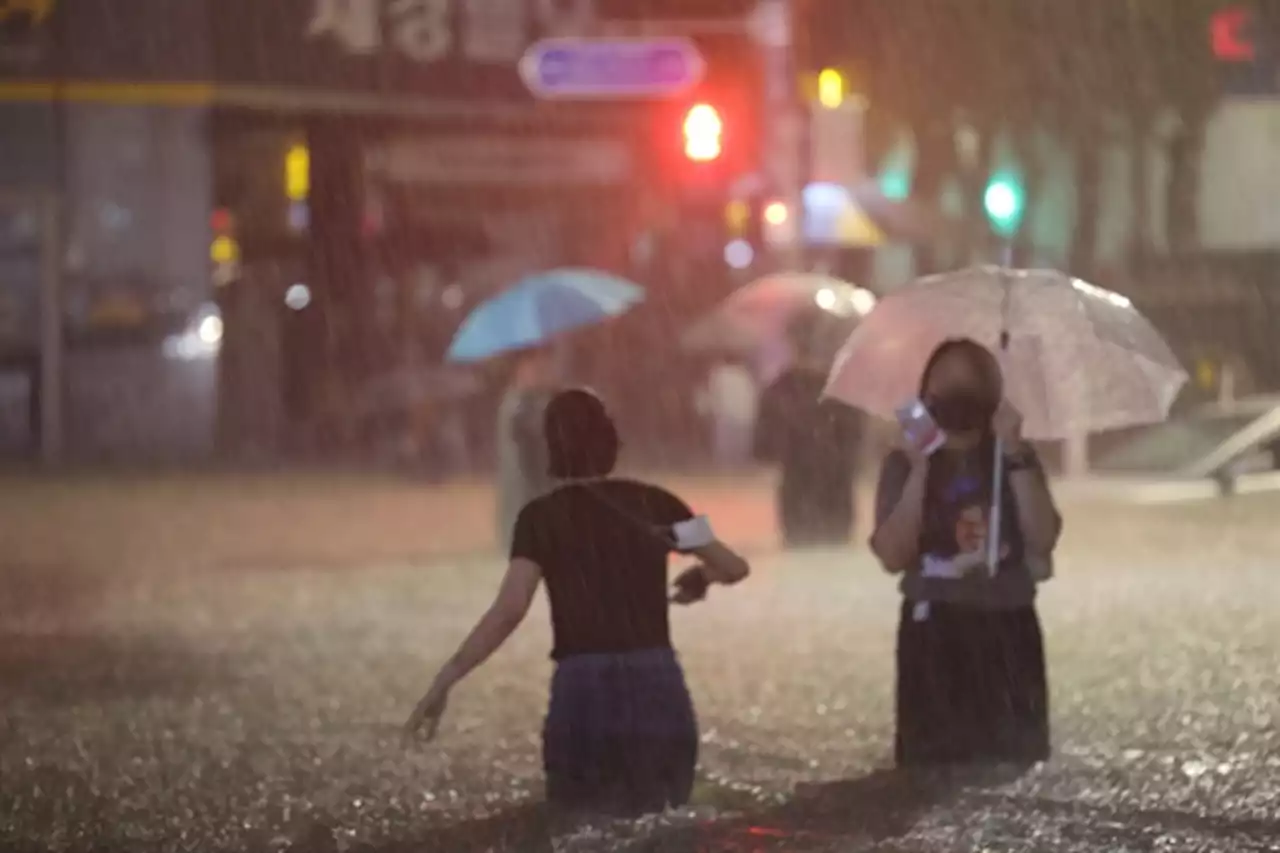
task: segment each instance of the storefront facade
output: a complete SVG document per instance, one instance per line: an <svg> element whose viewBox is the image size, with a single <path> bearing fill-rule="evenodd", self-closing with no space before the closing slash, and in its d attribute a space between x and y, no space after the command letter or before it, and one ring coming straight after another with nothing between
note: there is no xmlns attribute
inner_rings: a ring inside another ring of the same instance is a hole
<svg viewBox="0 0 1280 853"><path fill-rule="evenodd" d="M536 102L518 76L518 58L538 38L600 32L602 22L625 17L629 4L601 0L131 0L128 16L111 0L31 0L0 4L0 365L0 452L17 456L31 448L48 402L32 401L42 364L41 305L55 295L63 321L59 419L66 457L203 456L221 448L279 456L296 439L291 427L320 417L338 373L358 378L406 361L433 360L466 307L522 272L563 264L588 264L637 276L635 243L664 218L658 175L669 152L652 141L666 133L676 143L676 104ZM749 64L716 60L708 83L750 89ZM736 16L747 3L673 4L673 17ZM741 59L747 39L738 34L704 43L711 55ZM289 178L289 157L305 159L305 176Z"/></svg>

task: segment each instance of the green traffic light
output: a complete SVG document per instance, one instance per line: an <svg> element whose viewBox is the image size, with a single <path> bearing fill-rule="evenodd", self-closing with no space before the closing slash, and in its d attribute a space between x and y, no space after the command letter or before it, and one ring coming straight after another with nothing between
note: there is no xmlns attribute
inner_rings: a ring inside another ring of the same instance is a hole
<svg viewBox="0 0 1280 853"><path fill-rule="evenodd" d="M879 182L881 193L888 199L896 201L906 200L910 196L911 182L910 175L904 169L887 169L880 175Z"/></svg>
<svg viewBox="0 0 1280 853"><path fill-rule="evenodd" d="M1024 212L1025 200L1022 186L1016 179L1008 176L994 176L988 184L983 198L985 211L993 227L1003 235L1010 236L1018 230Z"/></svg>

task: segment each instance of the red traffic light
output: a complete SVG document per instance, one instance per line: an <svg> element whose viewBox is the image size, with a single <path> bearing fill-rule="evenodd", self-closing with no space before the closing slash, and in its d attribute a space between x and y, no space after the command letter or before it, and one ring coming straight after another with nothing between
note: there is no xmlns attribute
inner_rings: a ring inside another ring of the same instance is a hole
<svg viewBox="0 0 1280 853"><path fill-rule="evenodd" d="M724 125L718 111L709 104L697 104L689 109L684 119L683 130L685 145L685 153L688 159L697 162L709 162L718 159L723 152L723 138Z"/></svg>
<svg viewBox="0 0 1280 853"><path fill-rule="evenodd" d="M224 207L220 207L215 209L211 212L209 222L211 231L216 235L224 234L233 230L234 226L234 218L230 211Z"/></svg>

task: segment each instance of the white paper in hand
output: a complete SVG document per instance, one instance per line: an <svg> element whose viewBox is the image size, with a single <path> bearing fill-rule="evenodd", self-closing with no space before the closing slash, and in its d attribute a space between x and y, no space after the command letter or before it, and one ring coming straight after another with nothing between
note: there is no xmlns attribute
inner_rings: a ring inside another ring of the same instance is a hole
<svg viewBox="0 0 1280 853"><path fill-rule="evenodd" d="M680 551L688 551L712 544L715 540L715 536L708 519L705 515L699 515L692 518L672 525L672 533L676 549Z"/></svg>

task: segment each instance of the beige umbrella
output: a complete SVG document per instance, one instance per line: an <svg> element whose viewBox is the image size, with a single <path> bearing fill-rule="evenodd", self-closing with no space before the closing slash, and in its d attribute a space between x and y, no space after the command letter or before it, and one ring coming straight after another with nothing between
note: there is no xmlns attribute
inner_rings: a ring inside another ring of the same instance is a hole
<svg viewBox="0 0 1280 853"><path fill-rule="evenodd" d="M853 324L874 307L877 298L869 291L840 279L818 273L777 273L760 278L737 290L712 311L687 329L681 339L682 346L693 351L746 353L785 337L788 327L799 316L806 313L825 314L836 320L846 319Z"/></svg>

